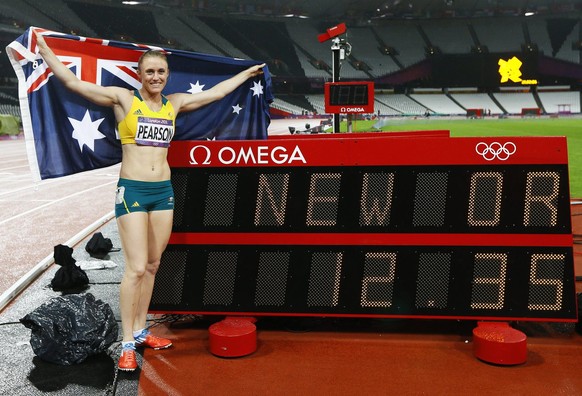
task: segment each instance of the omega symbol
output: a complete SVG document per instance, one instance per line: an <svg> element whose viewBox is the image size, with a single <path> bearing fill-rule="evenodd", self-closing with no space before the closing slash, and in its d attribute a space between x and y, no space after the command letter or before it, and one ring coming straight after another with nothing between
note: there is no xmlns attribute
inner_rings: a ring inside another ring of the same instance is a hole
<svg viewBox="0 0 582 396"><path fill-rule="evenodd" d="M190 151L190 162L188 162L192 165L199 165L198 161L196 161L195 157L195 153L196 149L200 148L204 150L206 152L206 156L202 162L203 165L207 165L211 163L210 159L211 157L211 152L209 148L203 145L198 145L193 147Z"/></svg>

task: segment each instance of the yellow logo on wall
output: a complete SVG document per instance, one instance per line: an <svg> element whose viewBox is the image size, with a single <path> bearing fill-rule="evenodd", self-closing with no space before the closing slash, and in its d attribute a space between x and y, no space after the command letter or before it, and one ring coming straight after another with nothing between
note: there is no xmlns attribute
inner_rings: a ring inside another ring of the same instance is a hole
<svg viewBox="0 0 582 396"><path fill-rule="evenodd" d="M537 80L530 80L532 79L525 80L521 78L522 74L520 69L523 64L523 62L515 56L508 60L498 59L499 73L501 77L500 82L502 83L506 83L510 81L524 85L535 85L538 83Z"/></svg>

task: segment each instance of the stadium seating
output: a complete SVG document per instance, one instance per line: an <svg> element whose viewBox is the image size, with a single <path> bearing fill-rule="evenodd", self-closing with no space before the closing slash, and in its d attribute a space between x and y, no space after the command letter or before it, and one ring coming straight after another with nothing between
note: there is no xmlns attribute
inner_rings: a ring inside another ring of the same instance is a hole
<svg viewBox="0 0 582 396"><path fill-rule="evenodd" d="M444 24L441 20L428 20L422 23L422 27L433 46L439 49L442 53L449 54L460 54L469 53L474 45L468 26L469 22L465 19L456 20L454 19Z"/></svg>
<svg viewBox="0 0 582 396"><path fill-rule="evenodd" d="M549 114L556 114L561 112L566 113L580 113L580 93L571 91L565 92L538 92L539 97L543 105L545 112Z"/></svg>
<svg viewBox="0 0 582 396"><path fill-rule="evenodd" d="M509 114L521 114L523 108L535 108L539 107L535 100L534 96L530 93L516 92L499 92L493 94L494 97Z"/></svg>
<svg viewBox="0 0 582 396"><path fill-rule="evenodd" d="M63 0L51 0L50 7L46 7L46 0L27 0L31 7L42 11L43 14L58 22L62 26L67 27L66 31L86 35L92 37L98 37L98 34L81 18L75 13L72 10ZM40 26L48 29L49 25L40 24L34 26ZM59 29L61 28L53 27L53 29Z"/></svg>
<svg viewBox="0 0 582 396"><path fill-rule="evenodd" d="M552 48L549 35L547 30L545 21L543 19L536 17L532 18L528 18L525 22L528 30L531 43L535 44L539 52L549 56L553 55L552 54Z"/></svg>
<svg viewBox="0 0 582 396"><path fill-rule="evenodd" d="M350 49L340 64L341 80L376 80L375 112L387 116L423 116L428 110L430 114L465 115L468 109L483 109L486 115L519 115L524 108L540 108L540 114L579 114L581 110L580 91L560 81L561 86L548 89L509 91L497 87L463 88L453 85L435 87L427 68L411 77L407 74L412 68L429 64L442 55L466 56L477 51L505 54L529 51L577 66L581 65L580 36L580 20L574 15L565 14L556 16L538 15L530 18L511 16L404 19L396 18L380 23L361 20L349 22L349 29L344 38ZM321 85L332 79L331 40L321 43L316 39L329 22L308 19L256 16L251 12L243 18L233 15L226 17L216 12L201 12L193 7L185 7L190 2L175 2L174 7L157 7L153 5L126 7L117 2L53 0L48 8L45 0L14 0L0 3L0 46L5 47L17 34L28 26L35 26L92 37L110 38L164 46L217 55L266 61L274 78L301 82L293 94L283 98L283 92L274 91L278 98L272 106L294 115L325 112ZM5 56L0 61L0 87L15 89L15 76ZM17 104L0 96L1 111L14 112ZM107 24L96 22L95 14L108 20ZM437 89L423 92L422 86ZM237 9L244 15L245 7ZM398 75L399 79L386 78Z"/></svg>
<svg viewBox="0 0 582 396"><path fill-rule="evenodd" d="M405 66L411 66L425 59L425 48L426 44L419 32L416 23L409 21L394 21L393 23L376 27L375 29L380 37L387 45L396 49L399 54L396 58Z"/></svg>
<svg viewBox="0 0 582 396"><path fill-rule="evenodd" d="M508 18L482 18L480 19L474 19L471 24L479 40L479 44L486 46L490 53L497 52L519 51L525 40L521 24L514 19Z"/></svg>
<svg viewBox="0 0 582 396"><path fill-rule="evenodd" d="M498 106L491 98L488 94L484 93L468 93L451 93L451 96L466 109L481 109L485 110L485 113L493 115L499 115L505 113Z"/></svg>
<svg viewBox="0 0 582 396"><path fill-rule="evenodd" d="M410 97L417 102L428 109L431 114L452 115L465 115L466 109L462 108L447 96L444 94L411 94Z"/></svg>
<svg viewBox="0 0 582 396"><path fill-rule="evenodd" d="M580 50L573 50L573 45L580 41L580 24L578 23L573 26L571 31L566 38L561 44L555 55L556 58L576 63L580 63Z"/></svg>
<svg viewBox="0 0 582 396"><path fill-rule="evenodd" d="M400 114L397 115L410 115L417 116L425 114L427 108L423 106L419 103L413 100L405 94L380 94L376 96L376 103L386 106L380 109L382 115L395 115L386 109L386 107Z"/></svg>

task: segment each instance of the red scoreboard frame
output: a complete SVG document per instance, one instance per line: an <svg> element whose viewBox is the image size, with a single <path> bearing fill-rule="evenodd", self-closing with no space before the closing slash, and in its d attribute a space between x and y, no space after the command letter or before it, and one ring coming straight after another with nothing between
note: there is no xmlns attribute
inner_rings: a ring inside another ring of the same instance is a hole
<svg viewBox="0 0 582 396"><path fill-rule="evenodd" d="M566 141L565 137L513 137L451 138L438 131L432 135L376 133L276 138L262 141L173 141L169 155L175 198L174 228L157 276L150 308L152 312L245 315L384 317L503 320L577 321Z"/></svg>

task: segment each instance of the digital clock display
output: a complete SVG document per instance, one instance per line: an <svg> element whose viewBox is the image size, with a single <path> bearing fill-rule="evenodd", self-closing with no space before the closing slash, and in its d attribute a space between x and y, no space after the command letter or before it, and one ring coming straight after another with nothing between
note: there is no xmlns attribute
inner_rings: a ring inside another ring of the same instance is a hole
<svg viewBox="0 0 582 396"><path fill-rule="evenodd" d="M564 138L469 138L391 137L385 133L358 137L272 139L267 141L225 142L174 142L169 154L176 200L173 233L159 269L150 308L153 312L390 317L422 317L575 321L576 311L567 161Z"/></svg>
<svg viewBox="0 0 582 396"><path fill-rule="evenodd" d="M343 84L341 85L330 85L330 94L329 103L332 105L368 105L368 84L347 85Z"/></svg>
<svg viewBox="0 0 582 396"><path fill-rule="evenodd" d="M370 113L374 112L374 86L373 82L334 82L325 84L324 89L325 109L327 113Z"/></svg>

